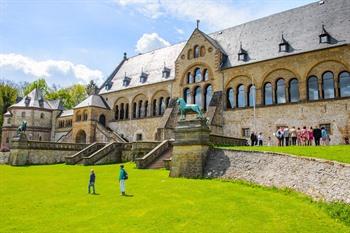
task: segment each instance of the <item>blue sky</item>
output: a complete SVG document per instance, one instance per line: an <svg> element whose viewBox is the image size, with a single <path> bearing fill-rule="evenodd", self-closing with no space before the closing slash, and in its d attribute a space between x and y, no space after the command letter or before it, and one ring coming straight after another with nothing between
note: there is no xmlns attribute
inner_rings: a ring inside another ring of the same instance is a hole
<svg viewBox="0 0 350 233"><path fill-rule="evenodd" d="M76 83L86 83L92 79L100 83L110 74L122 58L123 52L127 52L129 56L149 51L153 49L170 45L188 39L196 24L196 19L200 19L200 29L208 33L222 29L285 10L314 2L314 0L112 0L108 1L96 0L60 0L0 0L0 79L6 79L16 81L32 81L42 76L52 85L66 86Z"/></svg>

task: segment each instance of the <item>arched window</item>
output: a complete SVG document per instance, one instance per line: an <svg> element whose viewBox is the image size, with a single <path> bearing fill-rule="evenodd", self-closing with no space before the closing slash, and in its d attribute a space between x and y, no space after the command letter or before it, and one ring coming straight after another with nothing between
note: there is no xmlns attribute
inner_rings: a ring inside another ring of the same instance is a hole
<svg viewBox="0 0 350 233"><path fill-rule="evenodd" d="M322 77L322 88L323 98L326 99L334 98L335 96L334 80L334 76L332 72L328 71L324 73Z"/></svg>
<svg viewBox="0 0 350 233"><path fill-rule="evenodd" d="M233 109L234 107L234 92L232 88L229 88L227 91L226 96L227 100L226 104L228 109Z"/></svg>
<svg viewBox="0 0 350 233"><path fill-rule="evenodd" d="M130 104L126 103L125 108L125 119L128 119L129 117L129 105Z"/></svg>
<svg viewBox="0 0 350 233"><path fill-rule="evenodd" d="M200 56L203 57L204 56L206 51L205 52L205 48L206 47L202 46L200 48Z"/></svg>
<svg viewBox="0 0 350 233"><path fill-rule="evenodd" d="M193 53L192 49L189 49L188 52L188 56L187 57L188 59L192 59L192 55Z"/></svg>
<svg viewBox="0 0 350 233"><path fill-rule="evenodd" d="M339 76L339 89L340 97L346 97L350 96L350 73L348 72L341 72Z"/></svg>
<svg viewBox="0 0 350 233"><path fill-rule="evenodd" d="M318 100L319 98L319 93L318 82L318 78L315 76L310 76L308 80L308 100Z"/></svg>
<svg viewBox="0 0 350 233"><path fill-rule="evenodd" d="M104 126L106 125L106 118L104 114L101 114L99 117L99 123Z"/></svg>
<svg viewBox="0 0 350 233"><path fill-rule="evenodd" d="M115 120L119 120L119 107L120 106L116 105L115 110Z"/></svg>
<svg viewBox="0 0 350 233"><path fill-rule="evenodd" d="M204 103L204 110L206 111L208 109L213 93L212 87L213 86L209 85L205 88Z"/></svg>
<svg viewBox="0 0 350 233"><path fill-rule="evenodd" d="M77 112L76 119L77 123L79 121L81 121L81 115L80 110L79 112Z"/></svg>
<svg viewBox="0 0 350 233"><path fill-rule="evenodd" d="M141 118L143 115L142 109L142 105L143 101L141 99L138 104L138 118Z"/></svg>
<svg viewBox="0 0 350 233"><path fill-rule="evenodd" d="M209 79L208 69L205 69L203 73L203 75L204 81L208 81Z"/></svg>
<svg viewBox="0 0 350 233"><path fill-rule="evenodd" d="M202 80L202 76L200 68L196 68L194 72L194 76L196 76L194 78L196 83L199 82L203 81Z"/></svg>
<svg viewBox="0 0 350 233"><path fill-rule="evenodd" d="M148 115L148 101L145 101L144 110L144 117L147 117Z"/></svg>
<svg viewBox="0 0 350 233"><path fill-rule="evenodd" d="M137 107L137 103L135 102L133 103L132 116L134 118L136 118L137 114L136 116Z"/></svg>
<svg viewBox="0 0 350 233"><path fill-rule="evenodd" d="M254 85L250 85L249 89L248 90L248 103L249 107L252 107L256 105L255 100L256 98L255 87Z"/></svg>
<svg viewBox="0 0 350 233"><path fill-rule="evenodd" d="M202 106L202 96L201 89L199 86L195 88L194 93L194 104L196 104L200 106Z"/></svg>
<svg viewBox="0 0 350 233"><path fill-rule="evenodd" d="M83 121L87 121L88 117L88 115L87 111L84 111L83 114Z"/></svg>
<svg viewBox="0 0 350 233"><path fill-rule="evenodd" d="M166 100L165 104L166 108L169 106L170 102L170 97L167 97Z"/></svg>
<svg viewBox="0 0 350 233"><path fill-rule="evenodd" d="M153 101L152 111L152 115L155 116L157 115L157 101L155 98Z"/></svg>
<svg viewBox="0 0 350 233"><path fill-rule="evenodd" d="M158 111L159 115L163 115L164 111L164 98L162 97L160 97L158 105Z"/></svg>
<svg viewBox="0 0 350 233"><path fill-rule="evenodd" d="M244 107L246 106L245 95L244 84L243 86L242 84L238 86L237 89L237 107Z"/></svg>
<svg viewBox="0 0 350 233"><path fill-rule="evenodd" d="M286 98L285 87L285 83L284 79L278 79L276 83L276 90L275 94L276 98L276 102L277 104L286 103Z"/></svg>
<svg viewBox="0 0 350 233"><path fill-rule="evenodd" d="M124 118L124 103L122 103L120 109L120 115L119 119L123 120Z"/></svg>
<svg viewBox="0 0 350 233"><path fill-rule="evenodd" d="M298 80L294 78L295 79L292 79L289 83L289 102L293 103L298 102L299 102L299 89Z"/></svg>
<svg viewBox="0 0 350 233"><path fill-rule="evenodd" d="M197 45L195 46L194 47L194 58L198 58L200 54L200 49L198 45Z"/></svg>
<svg viewBox="0 0 350 233"><path fill-rule="evenodd" d="M191 100L190 95L190 89L189 88L185 88L183 92L183 98L187 104L190 104L191 103L190 98Z"/></svg>
<svg viewBox="0 0 350 233"><path fill-rule="evenodd" d="M264 86L264 105L272 105L273 103L272 88L272 84L270 83L266 83Z"/></svg>
<svg viewBox="0 0 350 233"><path fill-rule="evenodd" d="M191 72L188 72L187 77L187 84L190 84L194 82L193 76L192 76Z"/></svg>

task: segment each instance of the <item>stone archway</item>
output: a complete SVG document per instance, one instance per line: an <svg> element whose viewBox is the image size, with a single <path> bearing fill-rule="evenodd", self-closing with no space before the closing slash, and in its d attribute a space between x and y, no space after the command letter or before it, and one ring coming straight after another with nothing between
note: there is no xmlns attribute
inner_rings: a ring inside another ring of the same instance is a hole
<svg viewBox="0 0 350 233"><path fill-rule="evenodd" d="M76 143L86 143L86 134L84 130L79 130L77 134L76 135Z"/></svg>
<svg viewBox="0 0 350 233"><path fill-rule="evenodd" d="M99 117L99 123L104 126L106 126L106 118L104 114L101 114Z"/></svg>

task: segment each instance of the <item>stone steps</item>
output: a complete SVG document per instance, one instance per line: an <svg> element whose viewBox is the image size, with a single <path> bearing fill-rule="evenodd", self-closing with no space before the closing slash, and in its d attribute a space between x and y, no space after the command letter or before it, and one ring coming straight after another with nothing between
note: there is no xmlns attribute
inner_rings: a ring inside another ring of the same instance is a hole
<svg viewBox="0 0 350 233"><path fill-rule="evenodd" d="M151 169L157 169L164 168L164 164L163 160L168 159L170 159L172 155L172 147L171 147L167 150L152 163L146 168Z"/></svg>

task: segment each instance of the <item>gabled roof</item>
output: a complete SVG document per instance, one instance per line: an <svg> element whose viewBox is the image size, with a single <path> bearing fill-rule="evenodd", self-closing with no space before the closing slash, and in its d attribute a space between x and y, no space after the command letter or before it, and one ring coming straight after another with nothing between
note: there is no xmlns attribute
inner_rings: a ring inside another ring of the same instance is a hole
<svg viewBox="0 0 350 233"><path fill-rule="evenodd" d="M101 96L97 95L90 95L84 100L80 103L74 107L74 109L86 107L98 107L107 109L111 109L110 108L103 98Z"/></svg>
<svg viewBox="0 0 350 233"><path fill-rule="evenodd" d="M227 68L301 53L348 44L350 40L350 0L323 0L297 8L269 16L223 30L209 34L199 31L205 37L226 56L225 63L220 66L223 68ZM186 41L178 44L129 58L113 73L114 77L107 79L112 81L112 87L108 90L102 88L99 93L102 94L134 87L142 86L148 84L161 82L174 79L175 60L180 54L186 43ZM319 36L322 32L322 24L333 39L331 44L327 44L319 43ZM289 52L279 52L279 46L282 33L290 45ZM238 53L240 49L240 43L249 56L246 61L238 61ZM172 70L169 79L162 78L162 72L164 64ZM142 71L149 74L146 82L142 83L139 78ZM126 88L123 85L124 76L130 78L130 83Z"/></svg>
<svg viewBox="0 0 350 233"><path fill-rule="evenodd" d="M175 77L175 61L177 57L180 53L186 42L182 42L184 43L177 44L164 48L156 50L143 54L128 58L122 65L111 80L112 84L111 88L109 90L102 88L99 93L100 94L121 90L144 85L156 83L169 80L173 80ZM167 79L162 77L162 73L164 66L170 70L170 75ZM144 83L140 82L140 77L142 72L148 74L147 79ZM123 86L123 81L125 76L130 78L130 82L128 86Z"/></svg>
<svg viewBox="0 0 350 233"><path fill-rule="evenodd" d="M63 110L60 100L46 100L43 95L42 91L40 89L36 88L17 103L9 107L12 108L18 107L25 108L38 108L50 110Z"/></svg>

